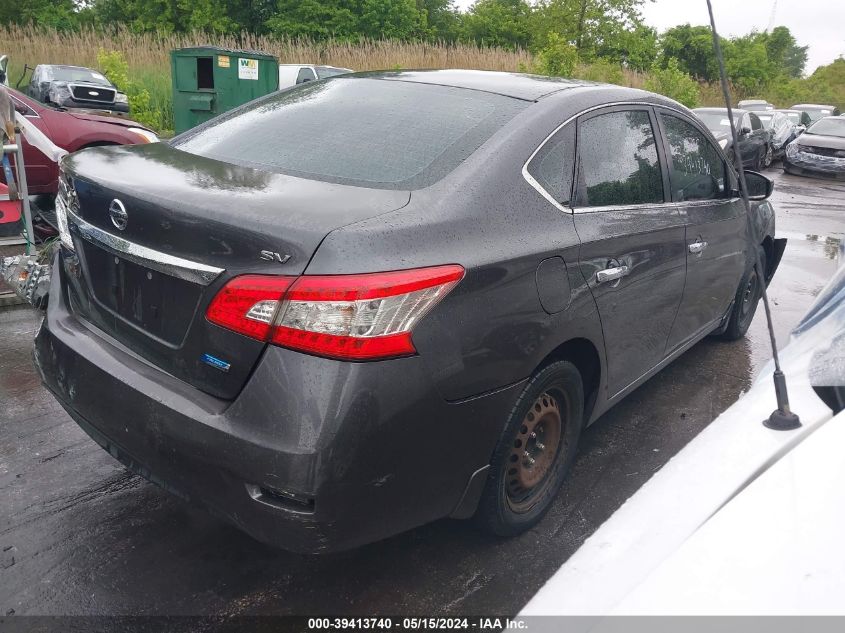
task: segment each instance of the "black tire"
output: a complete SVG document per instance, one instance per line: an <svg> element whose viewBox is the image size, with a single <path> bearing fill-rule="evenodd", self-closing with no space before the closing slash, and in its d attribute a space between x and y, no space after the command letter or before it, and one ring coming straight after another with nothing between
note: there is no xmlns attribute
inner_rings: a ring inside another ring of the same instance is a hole
<svg viewBox="0 0 845 633"><path fill-rule="evenodd" d="M568 361L557 361L541 369L529 381L510 413L506 424L492 458L490 472L474 518L477 524L486 531L501 536L513 536L524 532L537 524L548 510L562 485L575 457L583 421L584 395L582 379L576 367ZM558 430L554 453L540 441L552 444L555 410L558 414ZM526 481L538 476L536 485L527 486Z"/></svg>
<svg viewBox="0 0 845 633"><path fill-rule="evenodd" d="M762 295L764 279L758 276L756 266L753 266L743 277L738 288L727 327L721 337L726 340L732 341L737 340L745 336L756 312L757 306ZM766 269L766 256L763 248L758 248L763 271Z"/></svg>

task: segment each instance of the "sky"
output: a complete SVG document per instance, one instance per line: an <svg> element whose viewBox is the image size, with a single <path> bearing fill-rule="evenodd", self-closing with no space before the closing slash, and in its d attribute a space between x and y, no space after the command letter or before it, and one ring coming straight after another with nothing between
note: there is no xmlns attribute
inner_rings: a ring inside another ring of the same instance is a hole
<svg viewBox="0 0 845 633"><path fill-rule="evenodd" d="M845 0L778 0L773 26L788 26L800 45L809 45L806 73L810 74L820 65L828 64L841 55L845 55ZM712 0L717 29L722 36L744 35L754 29L761 31L766 30L769 24L774 0ZM705 0L647 0L642 12L646 23L661 32L672 26L685 23L698 24L709 24ZM455 5L465 11L474 0L456 0Z"/></svg>

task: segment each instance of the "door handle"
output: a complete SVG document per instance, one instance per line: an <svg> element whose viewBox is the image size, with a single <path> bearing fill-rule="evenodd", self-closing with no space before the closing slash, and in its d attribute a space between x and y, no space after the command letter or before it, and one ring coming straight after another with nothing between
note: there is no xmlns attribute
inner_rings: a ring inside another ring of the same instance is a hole
<svg viewBox="0 0 845 633"><path fill-rule="evenodd" d="M629 274L630 270L627 264L615 267L605 269L597 272L596 279L597 277L597 283L601 283L618 280Z"/></svg>
<svg viewBox="0 0 845 633"><path fill-rule="evenodd" d="M693 243L689 244L688 249L691 254L701 254L708 245L707 241L698 241Z"/></svg>

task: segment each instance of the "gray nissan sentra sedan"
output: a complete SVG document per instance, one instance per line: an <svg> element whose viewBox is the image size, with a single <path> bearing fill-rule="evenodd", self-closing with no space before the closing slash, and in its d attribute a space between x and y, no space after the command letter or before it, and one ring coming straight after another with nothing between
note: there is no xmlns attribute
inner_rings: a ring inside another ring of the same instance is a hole
<svg viewBox="0 0 845 633"><path fill-rule="evenodd" d="M776 269L785 244L774 240L773 208L761 201L748 223L735 176L712 137L686 107L649 93L617 87L511 74L467 71L352 74L298 86L248 104L164 144L88 149L65 158L57 207L61 231L47 315L36 339L35 357L45 384L82 428L122 463L185 500L201 504L262 541L296 551L318 552L358 546L442 517L472 518L497 535L519 534L540 520L560 488L574 457L581 429L707 334L739 339L750 325L762 288ZM749 172L749 194L762 201L771 193L771 181ZM752 262L760 251L766 272L758 277Z"/></svg>

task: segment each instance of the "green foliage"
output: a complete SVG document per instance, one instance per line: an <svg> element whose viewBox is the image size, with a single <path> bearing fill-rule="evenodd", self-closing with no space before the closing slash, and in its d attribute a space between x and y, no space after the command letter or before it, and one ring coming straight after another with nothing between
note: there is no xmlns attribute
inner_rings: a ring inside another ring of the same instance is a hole
<svg viewBox="0 0 845 633"><path fill-rule="evenodd" d="M699 102L699 87L697 82L688 74L681 69L677 60L671 58L666 61L665 69L656 64L647 78L644 85L645 89L671 98L691 108L697 106Z"/></svg>
<svg viewBox="0 0 845 633"><path fill-rule="evenodd" d="M780 26L773 29L770 34L764 34L764 41L768 58L776 74L782 74L793 79L801 77L806 66L808 46L799 46L787 27Z"/></svg>
<svg viewBox="0 0 845 633"><path fill-rule="evenodd" d="M154 130L160 130L166 127L160 110L155 109L152 105L151 95L147 89L130 80L128 63L122 53L118 51L107 51L100 49L97 56L99 66L104 75L121 91L127 94L131 116L133 120Z"/></svg>
<svg viewBox="0 0 845 633"><path fill-rule="evenodd" d="M527 48L531 41L532 25L532 8L526 0L478 0L470 9L463 19L463 30L462 35L464 39L488 46L495 46L511 50L517 48Z"/></svg>
<svg viewBox="0 0 845 633"><path fill-rule="evenodd" d="M341 39L349 39L356 35L356 19L352 11L339 1L303 0L277 0L275 13L266 21L265 25L273 35L316 40L323 40L333 37Z"/></svg>
<svg viewBox="0 0 845 633"><path fill-rule="evenodd" d="M575 73L575 77L583 80L620 85L624 85L624 77L621 66L619 64L606 59L599 59L587 64L578 67Z"/></svg>
<svg viewBox="0 0 845 633"><path fill-rule="evenodd" d="M662 50L661 57L658 61L660 68L667 68L670 59L674 59L681 70L700 81L716 81L719 75L718 66L713 49L713 41L710 28L706 26L693 26L686 24L671 28L664 32L660 39L660 43Z"/></svg>
<svg viewBox="0 0 845 633"><path fill-rule="evenodd" d="M639 10L645 0L539 0L533 12L531 47L538 52L547 46L549 34L555 34L574 45L581 60L589 62L601 58L610 59L634 69L644 69L650 66L657 53L657 33L644 25Z"/></svg>
<svg viewBox="0 0 845 633"><path fill-rule="evenodd" d="M751 94L761 91L776 75L775 70L769 60L764 39L754 32L746 36L732 39L725 42L723 55L724 55L726 72L732 84L737 88L747 94Z"/></svg>
<svg viewBox="0 0 845 633"><path fill-rule="evenodd" d="M426 15L418 9L414 0L362 0L358 25L358 32L365 37L376 39L382 38L389 39L407 40L422 36L425 32L426 20Z"/></svg>
<svg viewBox="0 0 845 633"><path fill-rule="evenodd" d="M575 46L564 40L562 36L552 32L548 37L547 44L537 55L534 69L536 73L552 76L571 77L578 62L578 52Z"/></svg>

